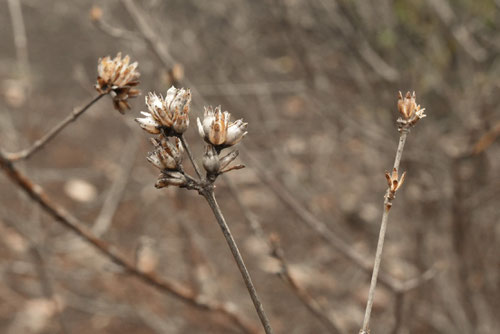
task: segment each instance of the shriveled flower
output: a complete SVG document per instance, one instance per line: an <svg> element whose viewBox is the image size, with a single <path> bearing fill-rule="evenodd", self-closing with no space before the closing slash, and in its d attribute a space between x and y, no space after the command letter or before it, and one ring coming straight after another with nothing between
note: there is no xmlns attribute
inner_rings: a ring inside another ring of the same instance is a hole
<svg viewBox="0 0 500 334"><path fill-rule="evenodd" d="M156 180L155 187L157 188L161 188L169 186L177 186L181 187L185 186L188 182L188 181L183 173L176 171L163 171L159 176L157 182Z"/></svg>
<svg viewBox="0 0 500 334"><path fill-rule="evenodd" d="M386 172L385 174L388 184L389 190L393 195L403 184L405 179L406 173L407 172L403 172L403 173L399 179L398 178L398 172L396 168L394 168L392 172L393 173Z"/></svg>
<svg viewBox="0 0 500 334"><path fill-rule="evenodd" d="M154 93L149 93L146 99L146 104L150 113L141 112L147 118L137 118L136 120L142 128L151 133L155 134L159 132L161 127L168 129L167 133L171 133L172 131L176 134L182 134L189 127L189 115L191 100L191 94L189 89L178 89L172 86L167 92L166 98L159 96Z"/></svg>
<svg viewBox="0 0 500 334"><path fill-rule="evenodd" d="M425 108L421 108L416 102L416 95L414 91L411 95L409 91L406 94L404 98L400 90L398 97L398 102L397 104L398 110L402 116L402 123L413 126L422 118L426 117L425 113L424 115Z"/></svg>
<svg viewBox="0 0 500 334"><path fill-rule="evenodd" d="M226 111L222 112L219 105L215 110L211 107L205 107L203 123L198 117L197 121L199 133L202 138L207 142L217 147L217 150L237 144L247 133L246 129L248 125L241 120L230 122L230 113Z"/></svg>
<svg viewBox="0 0 500 334"><path fill-rule="evenodd" d="M179 138L175 138L175 144L172 144L169 139L162 136L158 138L152 138L151 141L155 147L154 151L148 154L147 160L160 170L178 170L182 161L182 155L184 151L183 147Z"/></svg>
<svg viewBox="0 0 500 334"><path fill-rule="evenodd" d="M139 79L140 74L137 70L138 63L136 62L130 64L130 58L127 54L122 60L121 53L118 53L116 57L112 60L109 56L99 59L98 70L98 75L97 82L95 87L98 92L102 94L108 94L112 95L114 108L123 114L126 109L130 109L130 106L127 99L136 97L140 94L140 90L133 88L139 84L138 77Z"/></svg>

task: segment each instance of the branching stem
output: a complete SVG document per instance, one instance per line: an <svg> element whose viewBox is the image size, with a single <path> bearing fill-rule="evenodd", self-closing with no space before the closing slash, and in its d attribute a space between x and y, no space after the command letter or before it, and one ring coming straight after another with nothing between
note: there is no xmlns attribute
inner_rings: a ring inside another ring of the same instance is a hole
<svg viewBox="0 0 500 334"><path fill-rule="evenodd" d="M107 94L100 94L93 98L90 102L80 109L76 109L71 112L67 117L54 127L41 138L34 142L32 146L18 152L10 153L5 154L8 160L12 161L12 162L29 158L33 154L42 148L47 142L56 137L58 133L62 131L70 122L74 121L100 99Z"/></svg>

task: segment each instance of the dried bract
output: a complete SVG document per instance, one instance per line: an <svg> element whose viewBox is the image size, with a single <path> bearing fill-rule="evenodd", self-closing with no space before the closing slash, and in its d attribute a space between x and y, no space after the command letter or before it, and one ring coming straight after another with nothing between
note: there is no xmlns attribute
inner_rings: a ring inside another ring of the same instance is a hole
<svg viewBox="0 0 500 334"><path fill-rule="evenodd" d="M389 190L393 195L403 184L405 179L406 173L404 171L400 179L398 179L398 172L396 168L394 168L392 172L393 173L386 172L385 174L388 184Z"/></svg>
<svg viewBox="0 0 500 334"><path fill-rule="evenodd" d="M154 151L148 154L147 160L160 170L179 170L181 165L182 159L182 155L184 151L180 139L175 138L175 144L172 144L169 139L162 136L158 138L152 138L151 141L155 147Z"/></svg>
<svg viewBox="0 0 500 334"><path fill-rule="evenodd" d="M150 133L157 134L163 126L168 134L182 134L189 127L189 115L191 100L191 94L189 89L178 89L172 86L167 92L166 98L159 96L154 93L149 93L146 97L146 103L149 113L141 112L147 118L137 118L136 120L142 128Z"/></svg>
<svg viewBox="0 0 500 334"><path fill-rule="evenodd" d="M188 183L186 178L184 174L180 172L176 171L163 171L159 176L155 184L156 189L157 188L161 188L169 186L177 186L182 187L186 185Z"/></svg>
<svg viewBox="0 0 500 334"><path fill-rule="evenodd" d="M136 62L130 64L130 59L128 55L122 59L121 54L120 52L113 60L109 56L99 59L98 70L98 77L95 87L98 92L102 94L108 94L112 95L114 108L123 114L126 109L130 109L130 106L127 99L136 97L140 94L140 90L133 88L139 84L138 77L139 79L140 74L137 70L138 63Z"/></svg>
<svg viewBox="0 0 500 334"><path fill-rule="evenodd" d="M398 97L398 101L397 106L398 110L402 117L399 121L402 127L405 125L410 127L415 125L418 121L427 116L424 114L425 108L420 107L416 102L416 95L414 91L411 95L409 91L406 94L404 98L400 90Z"/></svg>
<svg viewBox="0 0 500 334"><path fill-rule="evenodd" d="M223 148L237 144L247 133L246 129L248 125L241 120L230 122L230 113L226 111L222 112L219 105L215 110L211 107L205 107L204 118L202 122L198 117L197 122L200 136L207 142L215 146L219 152Z"/></svg>

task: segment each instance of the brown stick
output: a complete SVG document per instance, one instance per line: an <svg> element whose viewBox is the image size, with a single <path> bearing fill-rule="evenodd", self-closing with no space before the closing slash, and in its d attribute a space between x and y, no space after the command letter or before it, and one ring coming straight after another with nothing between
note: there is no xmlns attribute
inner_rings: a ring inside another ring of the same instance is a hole
<svg viewBox="0 0 500 334"><path fill-rule="evenodd" d="M13 166L12 162L0 150L0 166L9 178L25 192L32 200L36 202L50 215L57 221L77 234L86 241L91 244L107 258L124 268L127 272L159 290L203 311L208 311L220 314L237 326L246 333L257 333L257 330L239 315L222 303L209 303L200 301L197 295L189 288L174 281L162 278L155 273L149 273L141 272L132 262L119 252L115 246L104 241L95 236L83 223L49 198L40 185L34 183L28 178Z"/></svg>
<svg viewBox="0 0 500 334"><path fill-rule="evenodd" d="M106 94L100 94L83 107L83 108L72 111L66 118L54 127L41 138L36 141L31 147L25 149L18 152L10 153L5 153L6 158L11 161L16 161L29 158L33 154L37 151L41 149L46 143L52 139L61 131L71 122L75 120Z"/></svg>

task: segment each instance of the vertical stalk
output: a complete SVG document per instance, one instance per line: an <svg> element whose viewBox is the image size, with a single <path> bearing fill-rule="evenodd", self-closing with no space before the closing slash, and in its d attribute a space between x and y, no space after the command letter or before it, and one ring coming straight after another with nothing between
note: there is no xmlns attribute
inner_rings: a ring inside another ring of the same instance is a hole
<svg viewBox="0 0 500 334"><path fill-rule="evenodd" d="M382 254L390 209L392 204L392 199L389 195L389 189L388 189L385 196L384 204L384 208L376 251L375 260L367 302L363 324L363 326L359 333L362 334L369 334L369 325L373 303L375 290L377 283L378 273L379 273ZM393 168L398 171L404 147L409 129L405 127L402 128Z"/></svg>
<svg viewBox="0 0 500 334"><path fill-rule="evenodd" d="M266 334L272 334L273 332L269 321L265 313L262 305L245 264L234 239L216 200L212 187L201 192L207 201L215 216L230 249L239 269L256 310Z"/></svg>

